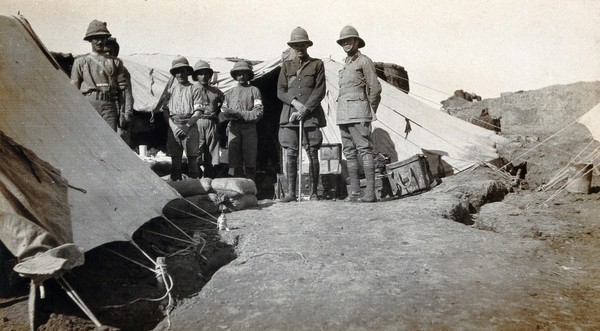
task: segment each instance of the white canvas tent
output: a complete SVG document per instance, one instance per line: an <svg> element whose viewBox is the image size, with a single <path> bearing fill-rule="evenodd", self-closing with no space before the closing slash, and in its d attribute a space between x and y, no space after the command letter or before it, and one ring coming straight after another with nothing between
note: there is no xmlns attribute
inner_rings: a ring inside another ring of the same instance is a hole
<svg viewBox="0 0 600 331"><path fill-rule="evenodd" d="M378 121L373 123L375 147L378 151L390 155L392 162L406 159L416 154L430 152L441 155L444 163L450 169L451 173L461 171L475 164L495 160L498 156L495 145L505 139L493 132L466 122L427 105L387 83L382 81L383 90L381 103L377 113ZM156 103L162 90L169 78L168 70L174 55L149 54L135 54L121 57L136 81L134 85L134 95L143 95L143 105L139 106L136 98L136 109L151 110ZM335 121L338 80L337 76L342 64L331 59L323 59L326 68L327 94L322 104L327 116L328 126L322 129L325 143L340 143L341 139ZM255 77L253 84L258 85L263 93L267 90L271 96L276 95L276 81L282 58L279 56L268 61L262 62L254 67ZM216 84L224 92L236 84L230 76L229 71L235 63L221 59L206 59L216 71L220 71ZM282 104L277 99L270 108L266 106L265 117L271 112L271 120L278 121ZM412 131L405 135L406 119L410 120ZM200 58L194 57L187 57L192 66ZM148 93L151 82L154 95ZM276 123L269 128L277 127ZM144 76L147 82L143 83Z"/></svg>
<svg viewBox="0 0 600 331"><path fill-rule="evenodd" d="M23 18L0 16L0 115L0 130L18 145L30 151L56 169L69 185L66 194L69 211L62 219L70 229L70 235L55 233L52 225L36 223L35 218L29 217L27 207L23 202L36 195L15 194L5 199L13 208L7 210L20 210L24 220L32 223L22 225L39 232L34 234L55 236L58 244L73 241L83 252L108 242L126 240L144 223L161 214L163 206L169 201L178 197L177 193L151 171L110 128L83 96L71 84ZM4 244L14 253L24 244L12 236L13 241ZM13 179L10 172L4 174L4 178ZM16 229L2 229L17 234ZM3 214L0 220L5 224L5 219ZM0 155L0 159L8 155Z"/></svg>

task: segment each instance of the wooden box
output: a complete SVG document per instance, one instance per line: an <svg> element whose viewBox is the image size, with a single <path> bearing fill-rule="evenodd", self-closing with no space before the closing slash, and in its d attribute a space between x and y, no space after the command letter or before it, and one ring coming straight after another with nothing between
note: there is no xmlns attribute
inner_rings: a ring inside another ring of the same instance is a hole
<svg viewBox="0 0 600 331"><path fill-rule="evenodd" d="M414 194L429 189L432 183L432 176L427 159L424 155L418 154L408 159L392 163L386 166L386 171L393 189L397 190L395 194L401 196Z"/></svg>
<svg viewBox="0 0 600 331"><path fill-rule="evenodd" d="M322 160L335 160L340 161L342 158L342 145L340 144L323 144L320 149L319 152L319 159Z"/></svg>

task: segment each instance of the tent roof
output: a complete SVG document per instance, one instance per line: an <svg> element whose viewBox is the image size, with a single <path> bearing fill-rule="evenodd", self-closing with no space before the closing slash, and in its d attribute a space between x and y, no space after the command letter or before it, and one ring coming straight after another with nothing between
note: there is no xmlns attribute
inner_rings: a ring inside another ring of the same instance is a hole
<svg viewBox="0 0 600 331"><path fill-rule="evenodd" d="M83 96L69 82L68 77L54 65L47 51L23 18L0 16L0 87L0 130L20 144L31 150L39 157L60 170L62 175L69 183L68 198L72 223L74 243L86 251L107 242L125 240L144 223L161 214L163 206L170 200L178 197L177 193L151 171L147 164L138 158L98 114Z"/></svg>
<svg viewBox="0 0 600 331"><path fill-rule="evenodd" d="M498 158L495 144L505 139L493 132L464 121L432 107L400 91L388 83L381 81L383 87L382 100L377 113L378 121L373 122L375 148L391 156L392 161L403 160L417 154L424 153L424 149L443 155L443 160L450 164L458 172L478 163ZM155 105L169 77L168 70L173 57L157 54L142 55L122 56L133 77L142 77L152 70L154 76L153 85L154 96L144 98L144 103ZM328 125L322 129L325 143L340 143L341 139L336 124L336 101L338 93L338 71L342 68L342 64L330 59L323 59L326 68L327 94L322 104L327 115ZM208 59L212 66L225 74L220 75L216 85L225 92L237 83L230 77L229 71L235 63L222 59ZM262 62L254 67L255 80L277 68L281 65L281 56ZM141 80L134 82L134 98L136 94L136 83L148 90L149 84ZM411 121L412 131L406 136L404 132L406 124L405 117ZM200 58L188 57L191 64ZM135 103L136 109L140 109L137 97Z"/></svg>

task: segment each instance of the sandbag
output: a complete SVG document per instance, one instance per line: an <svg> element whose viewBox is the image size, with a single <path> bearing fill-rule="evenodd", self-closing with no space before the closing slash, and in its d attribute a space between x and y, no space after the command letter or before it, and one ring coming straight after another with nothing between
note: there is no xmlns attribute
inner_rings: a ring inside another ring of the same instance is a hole
<svg viewBox="0 0 600 331"><path fill-rule="evenodd" d="M258 206L258 201L256 195L252 194L246 194L233 198L229 198L232 200L230 200L236 211L237 210L241 210Z"/></svg>
<svg viewBox="0 0 600 331"><path fill-rule="evenodd" d="M174 199L167 203L163 209L164 216L168 218L190 218L196 216L204 216L210 214L217 213L219 210L219 204L220 202L217 194L213 193L208 193L210 194L196 195L180 199Z"/></svg>
<svg viewBox="0 0 600 331"><path fill-rule="evenodd" d="M233 198L248 194L255 195L257 194L257 190L255 182L253 180L245 178L217 178L212 181L212 189L218 193L223 194L231 198Z"/></svg>
<svg viewBox="0 0 600 331"><path fill-rule="evenodd" d="M212 187L211 185L212 179L208 178L203 178L199 179L193 178L188 178L178 181L169 181L168 184L172 187L183 197L189 197L199 195L204 195L212 192Z"/></svg>

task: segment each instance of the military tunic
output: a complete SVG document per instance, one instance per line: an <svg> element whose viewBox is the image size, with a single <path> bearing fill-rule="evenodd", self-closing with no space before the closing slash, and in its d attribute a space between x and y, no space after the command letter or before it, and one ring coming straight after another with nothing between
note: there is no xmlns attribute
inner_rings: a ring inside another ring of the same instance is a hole
<svg viewBox="0 0 600 331"><path fill-rule="evenodd" d="M336 122L340 129L343 151L346 159L354 159L359 155L372 154L373 143L371 133L371 122L376 120L376 112L381 100L381 85L378 80L373 62L359 51L357 53L346 58L344 67L339 72L339 93L337 101L337 105Z"/></svg>
<svg viewBox="0 0 600 331"><path fill-rule="evenodd" d="M256 129L256 124L262 117L264 113L261 94L257 87L237 85L225 93L225 101L223 107L233 110L240 118L231 120L228 125L228 155L230 168L238 168L245 167L254 168L256 164L258 144L258 135Z"/></svg>
<svg viewBox="0 0 600 331"><path fill-rule="evenodd" d="M199 134L199 143L200 153L203 159L205 165L211 164L216 165L219 163L219 145L218 118L224 98L224 94L217 88L213 86L205 87L199 83L198 86L201 96L201 106L202 114L197 123Z"/></svg>
<svg viewBox="0 0 600 331"><path fill-rule="evenodd" d="M121 60L117 58L107 56L92 52L75 59L72 69L71 76L71 83L77 87L81 92L90 102L95 109L101 115L114 131L117 131L118 115L117 101L121 92L126 89L127 85L123 64Z"/></svg>

